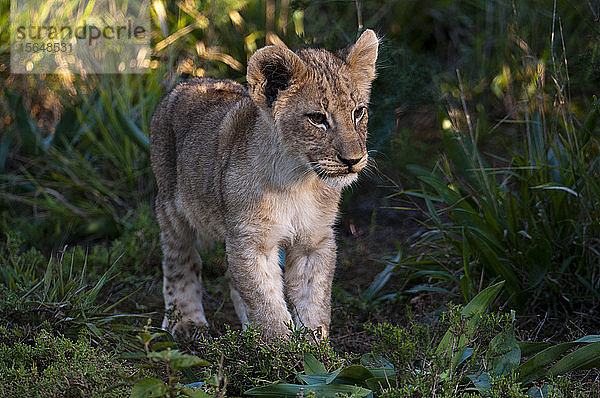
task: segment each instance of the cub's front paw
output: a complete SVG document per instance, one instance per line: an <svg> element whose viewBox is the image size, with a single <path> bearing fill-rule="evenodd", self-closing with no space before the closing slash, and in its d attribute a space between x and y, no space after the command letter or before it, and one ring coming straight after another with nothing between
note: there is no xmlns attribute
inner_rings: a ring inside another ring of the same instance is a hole
<svg viewBox="0 0 600 398"><path fill-rule="evenodd" d="M291 319L284 318L275 320L273 319L260 319L249 322L249 327L250 325L260 332L262 336L268 339L275 339L283 337L287 337L291 336L294 327Z"/></svg>
<svg viewBox="0 0 600 398"><path fill-rule="evenodd" d="M166 315L163 321L162 328L170 332L174 337L193 338L204 332L208 328L208 324L204 316L179 316L174 319L167 315Z"/></svg>

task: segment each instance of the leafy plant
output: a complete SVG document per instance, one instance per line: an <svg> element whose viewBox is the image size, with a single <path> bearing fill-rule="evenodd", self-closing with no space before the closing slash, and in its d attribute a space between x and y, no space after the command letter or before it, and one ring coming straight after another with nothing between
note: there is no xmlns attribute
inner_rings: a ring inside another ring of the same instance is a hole
<svg viewBox="0 0 600 398"><path fill-rule="evenodd" d="M123 396L126 392L123 386L118 385L115 375L121 372L126 373L134 370L131 365L116 358L116 351L127 344L119 333L118 321L125 318L135 318L130 314L117 313L112 310L122 300L118 300L112 305L100 299L114 272L114 264L93 283L88 282L85 268L74 255L68 263L63 258L46 260L36 249L25 249L20 235L11 231L6 231L6 243L0 246L0 261L3 277L0 281L0 322L3 326L0 330L0 376L3 382L0 388L0 395L5 396Z"/></svg>
<svg viewBox="0 0 600 398"><path fill-rule="evenodd" d="M183 396L201 398L212 396L201 389L202 383L198 383L190 369L194 367L205 367L211 364L194 355L184 354L176 348L176 344L172 338L168 341L157 342L156 340L168 334L164 332L151 332L151 319L149 319L143 331L136 336L138 340L143 346L144 352L122 354L125 359L145 359L146 363L138 366L139 368L152 370L156 372L163 371L166 382L157 377L143 377L136 380L131 391L131 398L154 397L168 397ZM183 385L181 381L180 372L185 372L187 377L192 379L193 384Z"/></svg>
<svg viewBox="0 0 600 398"><path fill-rule="evenodd" d="M123 257L123 253L111 255L104 249L105 255L100 259L79 248L66 249L58 256L45 257L36 249L27 246L20 234L7 229L4 236L6 240L0 247L0 318L12 325L31 329L31 333L38 331L42 324L47 323L47 328L74 339L85 330L89 333L89 338L98 344L103 343L115 346L130 346L131 342L124 333L131 327L123 324L123 321L145 316L117 310L123 303L134 295L138 289L134 287L123 293L119 293L115 282L118 266Z"/></svg>
<svg viewBox="0 0 600 398"><path fill-rule="evenodd" d="M336 352L326 339L316 342L311 331L302 329L294 330L289 338L283 338L272 340L266 340L254 327L249 327L244 330L231 330L227 327L226 332L218 337L210 337L203 335L195 341L190 343L190 347L204 356L211 364L210 373L212 377L223 373L227 378L227 395L236 396L253 387L263 384L265 380L278 380L290 383L296 379L296 373L302 369L303 359L306 354L310 354L330 368L338 368L349 360Z"/></svg>
<svg viewBox="0 0 600 398"><path fill-rule="evenodd" d="M503 287L504 281L484 289L464 307L454 307L443 314L438 325L431 330L418 325L411 325L406 329L384 324L368 327L376 336L374 351L393 360L393 377L389 378L382 396L404 396L418 393L426 396L437 394L444 396L466 396L471 390L487 396L502 396L509 384L514 397L535 396L541 390L547 391L558 388L547 381L574 371L589 369L600 366L600 335L589 335L572 342L558 344L517 341L514 330L514 314L487 313ZM563 355L574 348L569 354Z"/></svg>
<svg viewBox="0 0 600 398"><path fill-rule="evenodd" d="M522 310L524 303L533 304L541 298L555 311L561 304L571 307L580 300L599 300L598 277L592 270L599 260L597 236L600 232L600 215L597 204L600 200L599 163L600 146L597 125L599 102L595 97L583 122L577 121L560 86L552 92L556 99L554 108L550 113L542 99L549 94L533 75L528 89L532 94L523 99L521 141L506 149L508 157L482 153L479 142L485 122L472 126L461 85L465 125L462 133L460 120L455 120L444 133L445 154L432 172L417 166L411 168L422 183L422 189L399 192L422 201L424 211L429 215L429 231L413 242L415 247L439 248L428 255L429 261L413 264L414 268L433 277L443 278L458 283L465 301L473 297L482 280L504 279L513 305ZM565 301L558 303L558 297L567 297ZM574 286L566 291L564 286Z"/></svg>
<svg viewBox="0 0 600 398"><path fill-rule="evenodd" d="M377 359L386 366L372 367L367 367L363 365L351 365L340 368L332 372L327 372L326 367L311 354L307 353L304 357L304 372L296 374L297 379L304 384L274 384L249 389L243 394L254 396L296 397L300 394L308 394L312 393L320 397L338 397L342 394L354 397L365 397L373 394L373 390L380 390L381 382L387 383L390 377L394 377L394 370L388 362L381 358ZM366 364L371 360L371 356L364 356L362 361Z"/></svg>

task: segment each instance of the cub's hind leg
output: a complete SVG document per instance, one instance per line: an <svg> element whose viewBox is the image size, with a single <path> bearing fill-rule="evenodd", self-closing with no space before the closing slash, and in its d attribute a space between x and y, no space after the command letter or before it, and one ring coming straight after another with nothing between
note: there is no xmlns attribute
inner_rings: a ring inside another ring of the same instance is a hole
<svg viewBox="0 0 600 398"><path fill-rule="evenodd" d="M162 327L174 333L188 333L190 325L207 326L202 303L202 282L201 273L202 263L196 249L196 234L182 214L177 211L175 204L171 201L163 201L157 200L157 217L161 230L161 241L163 249L163 290L166 312Z"/></svg>

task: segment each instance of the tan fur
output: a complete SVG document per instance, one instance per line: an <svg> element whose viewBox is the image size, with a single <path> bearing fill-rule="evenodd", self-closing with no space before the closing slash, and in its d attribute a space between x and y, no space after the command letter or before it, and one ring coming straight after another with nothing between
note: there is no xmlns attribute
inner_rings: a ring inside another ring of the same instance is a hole
<svg viewBox="0 0 600 398"><path fill-rule="evenodd" d="M207 247L217 239L225 242L232 301L242 322L252 322L268 336L285 335L289 322L312 329L321 328L326 334L330 323L330 295L336 257L336 247L333 229L342 188L356 179L357 174L367 163L367 112L360 109L369 103L371 82L374 78L378 41L374 33L367 29L352 47L337 56L323 50L308 49L294 53L282 47L272 46L260 49L249 60L247 75L249 90L234 82L198 79L182 83L163 98L154 115L151 127L151 160L158 187L156 206L163 247L164 297L167 310L175 308L181 317L176 322L166 316L163 327L175 331L185 331L189 323L206 325L202 302L201 260L195 246ZM287 258L284 273L278 265L278 248L285 248Z"/></svg>

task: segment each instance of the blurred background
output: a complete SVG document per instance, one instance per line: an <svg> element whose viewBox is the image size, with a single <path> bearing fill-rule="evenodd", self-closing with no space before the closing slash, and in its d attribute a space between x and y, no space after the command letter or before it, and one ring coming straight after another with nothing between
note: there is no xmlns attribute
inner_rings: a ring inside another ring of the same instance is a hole
<svg viewBox="0 0 600 398"><path fill-rule="evenodd" d="M152 209L155 186L149 163L148 135L150 119L160 98L180 81L200 75L245 82L245 64L254 51L267 44L283 44L294 50L306 47L320 47L335 50L353 43L365 28L373 29L382 40L370 107L369 146L375 161L357 185L344 194L339 228L340 256L334 299L340 314L354 305L361 323L380 305L396 309L376 318L400 318L407 303L429 309L436 300L466 302L490 283L506 280L503 300L535 323L541 313L561 319L547 334L562 333L569 319L589 329L599 327L600 283L600 128L598 124L600 81L600 5L599 1L402 0L363 1L353 0L189 0L152 2L152 55L149 73L110 75L14 75L9 73L9 0L0 0L0 248L3 264L0 283L17 292L30 290L44 277L49 263L71 264L71 270L86 267L82 280L95 280L116 263L119 274L103 297L131 311L161 311L160 276L160 246ZM210 319L235 323L222 274L222 246L207 254L207 277L215 280L207 290ZM123 291L139 292L123 300Z"/></svg>

